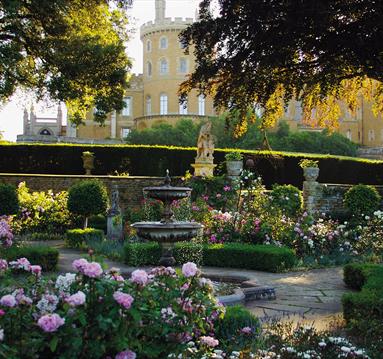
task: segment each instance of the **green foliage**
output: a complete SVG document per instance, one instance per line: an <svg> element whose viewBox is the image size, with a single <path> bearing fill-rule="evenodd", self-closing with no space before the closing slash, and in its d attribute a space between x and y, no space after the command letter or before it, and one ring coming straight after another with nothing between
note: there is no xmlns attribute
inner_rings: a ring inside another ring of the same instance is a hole
<svg viewBox="0 0 383 359"><path fill-rule="evenodd" d="M102 230L103 230L105 234L107 231L107 220L105 216L101 214L93 216L92 215L89 219L88 223L89 227Z"/></svg>
<svg viewBox="0 0 383 359"><path fill-rule="evenodd" d="M226 161L242 161L243 157L243 155L239 152L230 152L225 155L225 156Z"/></svg>
<svg viewBox="0 0 383 359"><path fill-rule="evenodd" d="M375 187L363 184L359 184L354 186L347 191L344 197L344 202L346 207L351 213L355 215L360 215L362 214L367 215L371 215L375 211L379 209L381 202L381 197L375 188Z"/></svg>
<svg viewBox="0 0 383 359"><path fill-rule="evenodd" d="M101 181L94 179L90 180L86 180L76 183L69 189L68 194L68 209L73 213L87 217L91 215L104 214L107 208L108 198L107 192L105 187Z"/></svg>
<svg viewBox="0 0 383 359"><path fill-rule="evenodd" d="M13 186L9 184L4 183L0 183L0 216L5 215L9 215L16 214L18 211L19 207L19 203L16 188Z"/></svg>
<svg viewBox="0 0 383 359"><path fill-rule="evenodd" d="M226 308L225 316L218 321L215 335L226 352L237 351L245 347L255 347L257 343L257 337L260 333L261 329L259 320L248 310L242 306L238 305L234 306L230 306ZM246 332L246 329L250 329L250 332ZM244 333L242 330L246 328Z"/></svg>
<svg viewBox="0 0 383 359"><path fill-rule="evenodd" d="M299 162L299 166L302 168L306 168L313 167L317 168L318 166L318 161L313 160L309 159L303 159Z"/></svg>
<svg viewBox="0 0 383 359"><path fill-rule="evenodd" d="M87 239L82 248L90 250L93 250L95 254L98 254L106 257L107 258L115 261L124 262L124 243L120 241L111 240L106 238L100 240L100 238L91 238Z"/></svg>
<svg viewBox="0 0 383 359"><path fill-rule="evenodd" d="M23 257L27 258L31 264L40 265L44 271L54 271L57 265L59 256L59 252L56 248L52 248L47 246L41 246L19 247L13 246L6 249L0 249L0 257L8 260L9 261L13 261Z"/></svg>
<svg viewBox="0 0 383 359"><path fill-rule="evenodd" d="M65 243L67 247L74 248L79 248L83 246L87 241L102 241L104 237L104 231L102 230L91 228L87 228L85 229L77 229L67 230L65 238Z"/></svg>
<svg viewBox="0 0 383 359"><path fill-rule="evenodd" d="M272 190L270 193L271 199L271 204L281 209L283 213L289 216L297 216L301 211L303 207L303 199L301 191L297 187L290 185L273 185Z"/></svg>
<svg viewBox="0 0 383 359"><path fill-rule="evenodd" d="M345 284L349 287L356 290L360 291L365 284L366 284L367 280L379 266L375 264L365 263L352 263L344 266L343 272L344 280Z"/></svg>
<svg viewBox="0 0 383 359"><path fill-rule="evenodd" d="M203 259L203 244L195 241L189 242L180 242L176 243L174 249L173 253L177 264L181 265L188 262L193 262L198 265L202 265Z"/></svg>
<svg viewBox="0 0 383 359"><path fill-rule="evenodd" d="M64 233L67 228L71 228L76 219L68 210L67 207L68 193L64 191L56 193L54 193L50 190L31 193L24 182L20 182L17 190L20 207L20 212L13 219L12 226L16 234L27 234L36 232L41 233Z"/></svg>
<svg viewBox="0 0 383 359"><path fill-rule="evenodd" d="M159 244L155 242L148 242L146 243L128 243L124 246L124 250L125 256L124 262L129 265L133 266L150 265L154 265L158 263L161 256L161 252Z"/></svg>
<svg viewBox="0 0 383 359"><path fill-rule="evenodd" d="M129 2L125 0L94 0L90 1L58 0L47 1L31 0L27 4L22 0L2 2L0 6L2 17L2 46L0 50L0 101L6 100L20 87L34 90L40 98L48 94L53 100L65 102L68 108L68 114L73 122L78 123L85 119L86 111L95 105L97 109L95 121L103 122L107 114L114 110L122 110L124 93L127 83L127 73L131 65L130 61L125 51L127 16L126 7Z"/></svg>
<svg viewBox="0 0 383 359"><path fill-rule="evenodd" d="M34 232L26 235L27 240L30 241L44 241L59 240L63 240L63 238L64 238L62 234L55 233L39 232Z"/></svg>

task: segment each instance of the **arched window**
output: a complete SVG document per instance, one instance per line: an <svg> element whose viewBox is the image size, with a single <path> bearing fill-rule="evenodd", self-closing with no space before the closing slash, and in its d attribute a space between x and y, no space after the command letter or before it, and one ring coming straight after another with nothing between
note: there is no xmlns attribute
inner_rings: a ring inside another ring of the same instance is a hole
<svg viewBox="0 0 383 359"><path fill-rule="evenodd" d="M122 115L125 116L131 116L132 110L132 97L125 97L123 101L124 101L125 106L122 111Z"/></svg>
<svg viewBox="0 0 383 359"><path fill-rule="evenodd" d="M160 74L164 74L168 73L168 61L165 59L161 59L160 62Z"/></svg>
<svg viewBox="0 0 383 359"><path fill-rule="evenodd" d="M151 40L147 40L146 45L146 50L147 52L151 52L152 48L152 44Z"/></svg>
<svg viewBox="0 0 383 359"><path fill-rule="evenodd" d="M198 114L202 116L206 115L205 114L205 96L202 94L201 93L198 97Z"/></svg>
<svg viewBox="0 0 383 359"><path fill-rule="evenodd" d="M166 115L168 112L168 96L165 94L161 94L160 97L160 115Z"/></svg>
<svg viewBox="0 0 383 359"><path fill-rule="evenodd" d="M148 61L147 64L147 74L148 76L152 76L152 65L150 61Z"/></svg>
<svg viewBox="0 0 383 359"><path fill-rule="evenodd" d="M41 135L52 135L52 133L47 129L43 129L38 133Z"/></svg>
<svg viewBox="0 0 383 359"><path fill-rule="evenodd" d="M368 140L370 141L374 141L375 139L375 134L374 130L369 130L368 133Z"/></svg>
<svg viewBox="0 0 383 359"><path fill-rule="evenodd" d="M146 97L146 115L151 115L151 97L152 96L148 95Z"/></svg>
<svg viewBox="0 0 383 359"><path fill-rule="evenodd" d="M185 49L186 48L186 44L185 46L180 40L179 42L179 46L181 49Z"/></svg>
<svg viewBox="0 0 383 359"><path fill-rule="evenodd" d="M350 129L348 129L346 133L346 138L350 140L351 142L352 138L352 134Z"/></svg>
<svg viewBox="0 0 383 359"><path fill-rule="evenodd" d="M182 73L187 73L188 69L187 68L187 60L185 58L181 58L179 61L179 72Z"/></svg>
<svg viewBox="0 0 383 359"><path fill-rule="evenodd" d="M160 49L167 49L168 45L168 42L167 37L163 36L160 39Z"/></svg>
<svg viewBox="0 0 383 359"><path fill-rule="evenodd" d="M181 103L179 103L179 114L181 114L186 115L188 112L188 108L187 99L185 102Z"/></svg>

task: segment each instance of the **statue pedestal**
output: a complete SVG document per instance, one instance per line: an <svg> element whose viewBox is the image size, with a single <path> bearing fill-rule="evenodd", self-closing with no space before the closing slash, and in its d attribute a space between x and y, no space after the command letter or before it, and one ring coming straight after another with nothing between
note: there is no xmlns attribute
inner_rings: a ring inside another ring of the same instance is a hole
<svg viewBox="0 0 383 359"><path fill-rule="evenodd" d="M117 214L108 214L107 219L107 238L110 240L118 241L122 241L124 237L123 230L123 225L121 215Z"/></svg>
<svg viewBox="0 0 383 359"><path fill-rule="evenodd" d="M194 176L207 177L212 177L214 169L217 165L212 163L204 163L200 162L202 163L195 163L190 165L194 168Z"/></svg>

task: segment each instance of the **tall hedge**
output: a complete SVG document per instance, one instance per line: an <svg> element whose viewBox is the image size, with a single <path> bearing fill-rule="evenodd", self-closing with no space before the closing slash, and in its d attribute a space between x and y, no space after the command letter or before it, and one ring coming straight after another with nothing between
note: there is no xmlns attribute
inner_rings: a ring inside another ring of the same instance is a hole
<svg viewBox="0 0 383 359"><path fill-rule="evenodd" d="M187 148L160 146L120 145L84 145L62 144L1 144L0 149L0 173L52 174L79 175L84 173L81 156L83 151L92 151L95 155L95 168L93 172L96 175L103 175L126 172L133 176L163 176L166 169L169 169L172 176L183 176L187 170L191 170L190 164L195 162L196 148ZM297 163L303 158L310 158L319 160L320 172L319 181L325 183L364 184L383 184L383 161L373 161L326 155L297 154L277 152L247 151L242 151L247 160L250 157L254 159L256 171L262 176L267 187L271 188L272 183L291 184L301 188L303 177L302 170ZM218 164L224 164L224 156L227 150L215 150L214 155L214 161Z"/></svg>

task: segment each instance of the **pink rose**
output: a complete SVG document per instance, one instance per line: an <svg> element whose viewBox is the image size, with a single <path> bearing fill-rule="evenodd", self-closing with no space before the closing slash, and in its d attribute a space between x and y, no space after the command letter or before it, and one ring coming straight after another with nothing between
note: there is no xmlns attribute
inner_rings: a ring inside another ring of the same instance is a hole
<svg viewBox="0 0 383 359"><path fill-rule="evenodd" d="M37 265L31 265L30 267L30 271L35 275L38 277L41 275L42 270L41 266Z"/></svg>
<svg viewBox="0 0 383 359"><path fill-rule="evenodd" d="M100 264L96 262L90 262L89 264L88 262L84 269L83 274L89 277L93 278L97 278L101 276L103 272L102 268Z"/></svg>
<svg viewBox="0 0 383 359"><path fill-rule="evenodd" d="M82 305L84 304L86 300L86 296L82 291L78 291L78 292L70 296L65 300L69 305L73 307L77 306Z"/></svg>
<svg viewBox="0 0 383 359"><path fill-rule="evenodd" d="M16 298L12 295L4 295L0 300L0 304L7 307L12 307L16 306L17 302L16 303Z"/></svg>
<svg viewBox="0 0 383 359"><path fill-rule="evenodd" d="M88 265L88 261L86 259L82 258L80 259L74 260L72 263L72 267L77 271L81 273L83 273L84 270L87 265Z"/></svg>
<svg viewBox="0 0 383 359"><path fill-rule="evenodd" d="M6 260L4 259L0 259L0 271L7 270L8 268L8 264Z"/></svg>
<svg viewBox="0 0 383 359"><path fill-rule="evenodd" d="M136 353L127 349L125 351L118 353L115 357L115 359L136 359Z"/></svg>
<svg viewBox="0 0 383 359"><path fill-rule="evenodd" d="M20 258L15 261L10 262L10 266L13 268L18 269L23 269L27 271L29 271L31 266L29 261L26 258L22 257L24 258Z"/></svg>
<svg viewBox="0 0 383 359"><path fill-rule="evenodd" d="M5 311L1 309L0 310L0 317L4 315L5 315Z"/></svg>
<svg viewBox="0 0 383 359"><path fill-rule="evenodd" d="M39 318L37 325L45 332L55 332L60 326L64 325L65 321L65 319L61 318L58 314L54 313L55 314L47 314Z"/></svg>
<svg viewBox="0 0 383 359"><path fill-rule="evenodd" d="M132 282L142 286L144 286L147 284L148 280L148 276L145 270L135 270L131 275L131 280Z"/></svg>
<svg viewBox="0 0 383 359"><path fill-rule="evenodd" d="M247 335L252 333L252 328L248 327L244 327L241 329L241 333L245 334Z"/></svg>
<svg viewBox="0 0 383 359"><path fill-rule="evenodd" d="M204 336L200 337L200 343L207 346L212 347L212 348L217 346L219 343L220 342L216 339L212 337L208 336Z"/></svg>
<svg viewBox="0 0 383 359"><path fill-rule="evenodd" d="M198 272L198 269L196 264L192 262L188 262L184 264L183 264L182 268L182 272L185 277L191 277L195 276Z"/></svg>
<svg viewBox="0 0 383 359"><path fill-rule="evenodd" d="M131 306L134 300L134 299L131 295L118 291L116 291L113 295L113 297L117 302L118 303L126 309L129 309Z"/></svg>

